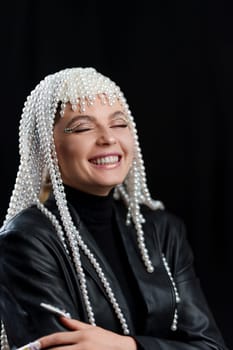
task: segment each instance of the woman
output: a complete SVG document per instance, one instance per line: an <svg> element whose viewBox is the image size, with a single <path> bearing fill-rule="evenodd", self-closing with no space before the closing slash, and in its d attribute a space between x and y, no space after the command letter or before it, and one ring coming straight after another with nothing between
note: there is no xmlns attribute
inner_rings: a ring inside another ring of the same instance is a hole
<svg viewBox="0 0 233 350"><path fill-rule="evenodd" d="M90 350L131 350L140 349L149 350L162 349L166 350L227 349L206 303L193 269L193 257L185 235L184 226L180 220L164 210L162 203L151 199L147 186L143 162L134 121L122 92L116 84L92 68L75 68L63 70L47 77L33 90L25 105L20 126L20 149L21 161L9 207L0 238L0 287L2 328L2 345L6 346L7 337L11 347L25 345L29 349L49 348ZM49 198L45 200L43 190L50 182ZM70 314L72 318L59 317L59 309Z"/></svg>

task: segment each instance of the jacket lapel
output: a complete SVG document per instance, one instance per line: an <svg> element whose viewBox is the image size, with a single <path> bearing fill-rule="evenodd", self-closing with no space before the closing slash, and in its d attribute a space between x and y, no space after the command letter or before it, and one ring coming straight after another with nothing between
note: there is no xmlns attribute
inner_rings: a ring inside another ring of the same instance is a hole
<svg viewBox="0 0 233 350"><path fill-rule="evenodd" d="M102 269L105 276L109 282L117 301L118 302L125 317L131 333L134 332L134 328L127 303L125 297L123 293L120 285L110 265L99 247L91 234L86 227L81 221L77 213L71 205L70 206L71 212L74 222L80 233L84 241L90 250L94 255L99 263ZM108 301L109 299L107 293L96 272L86 255L81 251L80 252L83 267L97 284L105 296Z"/></svg>
<svg viewBox="0 0 233 350"><path fill-rule="evenodd" d="M164 323L165 319L168 326L172 321L174 305L174 295L169 278L161 259L161 251L160 242L156 230L155 223L147 218L146 222L143 226L146 244L154 269L154 273L148 273L145 267L138 247L135 229L133 224L126 226L125 222L126 218L126 210L121 203L115 203L115 209L116 217L118 226L132 272L134 275L140 291L146 308L147 316L147 320L145 323L145 328L147 328L147 332L156 327L160 328Z"/></svg>

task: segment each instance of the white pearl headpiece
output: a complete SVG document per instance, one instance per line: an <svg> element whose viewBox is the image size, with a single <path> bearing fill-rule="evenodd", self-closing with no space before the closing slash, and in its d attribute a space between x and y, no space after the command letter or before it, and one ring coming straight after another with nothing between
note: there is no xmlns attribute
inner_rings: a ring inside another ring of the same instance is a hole
<svg viewBox="0 0 233 350"><path fill-rule="evenodd" d="M92 68L69 68L47 76L38 84L28 97L24 107L20 123L19 136L20 163L13 192L4 224L19 212L32 205L36 205L52 222L68 254L67 244L69 245L77 272L90 323L95 325L95 318L89 298L85 276L80 257L80 248L89 259L96 271L108 295L114 310L121 324L124 335L130 333L126 319L105 276L99 263L83 240L72 219L69 211L57 159L53 136L53 127L58 107L60 105L62 117L66 103L70 102L74 111L79 107L81 113L85 111L85 106L93 104L97 96L101 99L102 103L112 105L117 99L123 107L133 131L135 154L132 167L123 184L116 186L114 194L116 199L122 198L128 207L127 224L133 223L136 229L138 245L144 265L150 274L154 269L146 245L142 225L145 221L140 211L140 204L144 204L154 210L163 207L162 203L151 198L147 185L144 165L137 134L135 123L123 94L118 86L112 81ZM63 228L57 219L39 200L40 191L43 184L43 173L48 173L51 180L52 188L63 226ZM177 310L174 316L177 323ZM68 242L64 237L68 237ZM163 258L163 262L167 261Z"/></svg>

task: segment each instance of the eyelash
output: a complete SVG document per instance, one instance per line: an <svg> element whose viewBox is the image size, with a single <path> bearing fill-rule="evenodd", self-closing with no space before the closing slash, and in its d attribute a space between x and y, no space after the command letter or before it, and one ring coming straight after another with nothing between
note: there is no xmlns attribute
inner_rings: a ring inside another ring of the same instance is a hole
<svg viewBox="0 0 233 350"><path fill-rule="evenodd" d="M119 127L124 128L128 127L128 124L117 124L115 125L110 128Z"/></svg>
<svg viewBox="0 0 233 350"><path fill-rule="evenodd" d="M80 133L91 130L92 128L77 129L73 128L74 129L70 132L73 133L71 132L76 133ZM120 125L115 125L111 126L111 128L115 128L117 127L124 128L128 127L128 124L118 124Z"/></svg>
<svg viewBox="0 0 233 350"><path fill-rule="evenodd" d="M76 133L81 133L87 131L88 131L92 128L87 128L83 129L77 129L75 130L74 128L73 132Z"/></svg>

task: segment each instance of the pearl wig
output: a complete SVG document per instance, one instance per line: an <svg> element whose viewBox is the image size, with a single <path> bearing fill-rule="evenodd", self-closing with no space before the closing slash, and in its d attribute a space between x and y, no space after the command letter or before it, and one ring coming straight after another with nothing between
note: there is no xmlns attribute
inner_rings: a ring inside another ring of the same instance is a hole
<svg viewBox="0 0 233 350"><path fill-rule="evenodd" d="M154 269L147 249L143 231L143 224L145 220L140 211L140 204L144 204L154 210L164 207L161 202L152 200L147 187L145 170L134 120L132 116L125 98L119 87L112 81L92 68L69 68L47 76L38 84L28 97L25 103L20 123L19 137L20 163L13 192L10 201L9 207L4 224L22 210L34 205L50 219L67 252L71 250L71 257L77 272L90 323L95 325L95 318L90 301L80 255L80 249L84 252L95 269L108 295L114 310L121 324L124 335L130 333L127 322L117 301L109 283L103 273L101 266L84 241L74 224L68 208L54 143L53 132L55 118L59 111L62 119L66 104L70 103L74 112L77 108L80 114L84 112L86 107L92 105L98 96L102 103L112 105L115 101L119 101L127 117L134 139L134 157L131 169L123 183L115 187L114 195L115 199L122 199L129 210L126 219L126 224L132 223L135 227L140 255L148 273L152 273ZM44 179L44 174L49 174L52 189L60 215L62 226L54 215L45 206L40 200L40 193ZM164 256L163 261L170 278L174 285L174 291L178 294ZM173 315L176 321L177 315Z"/></svg>

